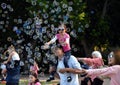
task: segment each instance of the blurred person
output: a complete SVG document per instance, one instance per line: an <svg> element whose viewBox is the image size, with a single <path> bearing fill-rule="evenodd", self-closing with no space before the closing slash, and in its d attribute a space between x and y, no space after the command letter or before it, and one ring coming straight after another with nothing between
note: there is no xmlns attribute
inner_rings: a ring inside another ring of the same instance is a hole
<svg viewBox="0 0 120 85"><path fill-rule="evenodd" d="M111 78L110 83L110 85L120 85L120 79L119 81L120 77L120 49L117 49L113 51L113 55L110 57L112 57L110 62L109 62L112 66L100 69L94 69L84 70L85 74L86 72L88 77L89 75L92 79L93 81L95 77L96 78L98 76L103 76L110 77ZM81 74L81 71L80 72Z"/></svg>
<svg viewBox="0 0 120 85"><path fill-rule="evenodd" d="M39 68L36 62L34 61L35 62L31 62L30 71L30 73L36 73L38 75Z"/></svg>
<svg viewBox="0 0 120 85"><path fill-rule="evenodd" d="M78 58L79 61L82 61L88 65L89 65L89 69L93 69L102 68L104 64L101 53L98 51L93 51L92 54L92 58ZM91 82L91 84L96 85L97 84L98 85L102 85L103 84L103 80L99 77L96 77L93 82ZM90 85L90 81L91 81L90 78L88 82L89 84Z"/></svg>

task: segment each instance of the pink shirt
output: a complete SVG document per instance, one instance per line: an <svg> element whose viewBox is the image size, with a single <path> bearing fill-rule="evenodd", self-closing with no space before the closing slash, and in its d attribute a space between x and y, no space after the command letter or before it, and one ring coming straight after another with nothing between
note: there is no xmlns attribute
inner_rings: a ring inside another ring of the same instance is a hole
<svg viewBox="0 0 120 85"><path fill-rule="evenodd" d="M38 82L34 84L31 84L33 85L42 85ZM27 85L31 85L30 83Z"/></svg>
<svg viewBox="0 0 120 85"><path fill-rule="evenodd" d="M101 76L106 76L111 78L111 80L110 85L120 85L120 65L115 65L113 66L101 69L93 69L87 70L88 76L89 76L93 79L92 80L95 78L97 78L95 77L100 75Z"/></svg>
<svg viewBox="0 0 120 85"><path fill-rule="evenodd" d="M62 37L60 34L56 34L57 38L59 42L59 43L63 43L67 41L67 39L70 40L70 38L69 34L65 33ZM62 45L64 52L66 52L70 50L71 50L70 43L71 42L66 43L68 44Z"/></svg>
<svg viewBox="0 0 120 85"><path fill-rule="evenodd" d="M103 58L84 58L84 62L86 62L90 67L91 65L93 69L98 68L104 65L104 63L102 59Z"/></svg>

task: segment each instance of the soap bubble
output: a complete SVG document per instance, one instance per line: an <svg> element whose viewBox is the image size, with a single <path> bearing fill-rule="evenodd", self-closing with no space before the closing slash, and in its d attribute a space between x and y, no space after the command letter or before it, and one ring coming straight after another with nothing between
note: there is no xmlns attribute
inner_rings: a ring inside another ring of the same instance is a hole
<svg viewBox="0 0 120 85"><path fill-rule="evenodd" d="M17 23L17 19L14 19L14 22Z"/></svg>
<svg viewBox="0 0 120 85"><path fill-rule="evenodd" d="M9 10L11 7L11 5L8 4L7 7Z"/></svg>
<svg viewBox="0 0 120 85"><path fill-rule="evenodd" d="M68 11L71 11L69 12L73 11L73 8L72 7L68 7Z"/></svg>
<svg viewBox="0 0 120 85"><path fill-rule="evenodd" d="M89 24L87 24L86 23L85 28L89 28Z"/></svg>
<svg viewBox="0 0 120 85"><path fill-rule="evenodd" d="M11 39L13 38L9 37L8 36L7 41L11 42L13 40Z"/></svg>
<svg viewBox="0 0 120 85"><path fill-rule="evenodd" d="M3 29L2 32L6 32L6 29Z"/></svg>
<svg viewBox="0 0 120 85"><path fill-rule="evenodd" d="M67 8L68 7L67 4L63 4L62 6L63 8Z"/></svg>
<svg viewBox="0 0 120 85"><path fill-rule="evenodd" d="M1 14L3 15L1 16L5 18L7 16L5 14Z"/></svg>
<svg viewBox="0 0 120 85"><path fill-rule="evenodd" d="M6 3L2 3L1 6L3 9L6 9L7 4Z"/></svg>
<svg viewBox="0 0 120 85"><path fill-rule="evenodd" d="M15 26L13 27L13 31L15 31L19 29L17 28L19 27Z"/></svg>
<svg viewBox="0 0 120 85"><path fill-rule="evenodd" d="M36 2L36 1L31 0L33 1L31 2L34 7L37 3Z"/></svg>
<svg viewBox="0 0 120 85"><path fill-rule="evenodd" d="M21 24L22 24L22 19L18 19L18 23Z"/></svg>

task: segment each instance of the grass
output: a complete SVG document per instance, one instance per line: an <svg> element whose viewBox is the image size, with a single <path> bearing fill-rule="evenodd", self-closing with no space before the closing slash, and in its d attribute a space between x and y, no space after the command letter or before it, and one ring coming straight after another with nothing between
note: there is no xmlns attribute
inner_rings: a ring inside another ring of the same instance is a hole
<svg viewBox="0 0 120 85"><path fill-rule="evenodd" d="M58 81L46 82L43 80L41 81L41 85L55 85L59 82ZM20 81L19 85L28 85L28 80L20 80ZM1 84L0 82L0 85L4 85L6 84Z"/></svg>

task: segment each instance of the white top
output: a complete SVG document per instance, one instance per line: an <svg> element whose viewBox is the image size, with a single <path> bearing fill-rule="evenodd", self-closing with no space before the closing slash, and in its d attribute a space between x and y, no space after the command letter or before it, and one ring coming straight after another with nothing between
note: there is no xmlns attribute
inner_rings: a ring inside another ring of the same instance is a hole
<svg viewBox="0 0 120 85"><path fill-rule="evenodd" d="M5 70L6 69L6 65L2 64L1 67L2 70Z"/></svg>
<svg viewBox="0 0 120 85"><path fill-rule="evenodd" d="M58 60L58 62L57 71L60 77L60 85L81 85L79 83L78 74L69 73L65 73L63 74L59 72L59 70L65 68L64 63L63 64L64 59L60 60ZM81 69L80 62L79 64L78 60L73 56L72 55L68 61L69 68L77 69ZM67 82L67 77L70 76L71 76L72 80L71 82Z"/></svg>
<svg viewBox="0 0 120 85"><path fill-rule="evenodd" d="M16 53L14 53L12 57L12 60L20 60L20 58L18 54Z"/></svg>
<svg viewBox="0 0 120 85"><path fill-rule="evenodd" d="M20 66L24 66L24 62L22 61L20 61Z"/></svg>

